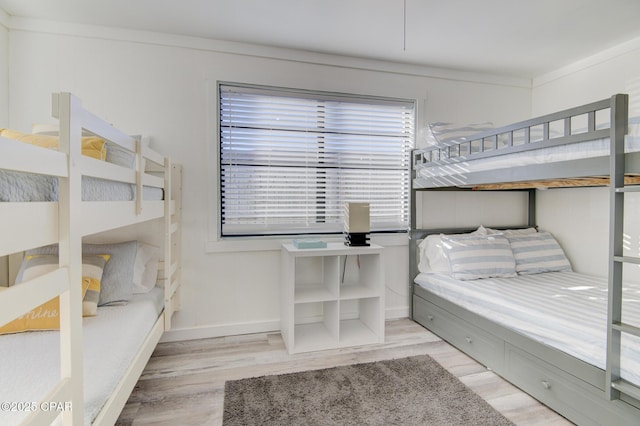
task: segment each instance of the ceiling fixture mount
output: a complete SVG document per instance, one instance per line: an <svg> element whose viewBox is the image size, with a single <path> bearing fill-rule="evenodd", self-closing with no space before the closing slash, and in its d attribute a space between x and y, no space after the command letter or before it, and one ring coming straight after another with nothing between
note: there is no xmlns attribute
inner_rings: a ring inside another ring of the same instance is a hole
<svg viewBox="0 0 640 426"><path fill-rule="evenodd" d="M403 46L403 51L406 51L406 16L407 18L406 9L406 0L403 0Z"/></svg>

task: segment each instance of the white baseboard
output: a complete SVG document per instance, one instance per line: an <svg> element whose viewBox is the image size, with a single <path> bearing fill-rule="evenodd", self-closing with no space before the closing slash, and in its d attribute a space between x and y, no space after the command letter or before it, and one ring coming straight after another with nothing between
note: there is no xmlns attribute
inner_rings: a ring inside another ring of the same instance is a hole
<svg viewBox="0 0 640 426"><path fill-rule="evenodd" d="M271 320L269 321L251 322L230 324L206 326L188 328L174 329L165 331L160 342L169 342L231 336L237 335L280 331L280 320Z"/></svg>
<svg viewBox="0 0 640 426"><path fill-rule="evenodd" d="M220 337L270 332L280 332L280 320L271 320L269 321L260 321L241 323L218 325L196 327L176 329L165 331L159 342L170 342ZM409 307L395 307L385 309L385 319L409 318Z"/></svg>
<svg viewBox="0 0 640 426"><path fill-rule="evenodd" d="M395 319L408 318L410 313L409 307L404 306L406 307L398 307L386 308L385 311L385 319L388 320Z"/></svg>

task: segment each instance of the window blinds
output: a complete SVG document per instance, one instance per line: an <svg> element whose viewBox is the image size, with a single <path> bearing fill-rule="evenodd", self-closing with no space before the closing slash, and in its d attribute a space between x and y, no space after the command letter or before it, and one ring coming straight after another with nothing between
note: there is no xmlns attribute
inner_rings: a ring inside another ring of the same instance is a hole
<svg viewBox="0 0 640 426"><path fill-rule="evenodd" d="M280 235L342 232L344 202L370 202L371 231L395 231L408 229L409 223L409 161L414 139L414 101L409 101L348 96L282 89L221 84L219 90L221 236L246 235Z"/></svg>

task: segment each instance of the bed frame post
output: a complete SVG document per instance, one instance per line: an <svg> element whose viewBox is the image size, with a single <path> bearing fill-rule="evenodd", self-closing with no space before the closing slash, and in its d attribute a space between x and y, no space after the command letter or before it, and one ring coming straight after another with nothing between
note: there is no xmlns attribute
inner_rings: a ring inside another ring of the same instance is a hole
<svg viewBox="0 0 640 426"><path fill-rule="evenodd" d="M59 268L69 268L69 289L60 295L60 349L61 377L69 382L69 400L72 405L71 411L63 411L62 418L65 425L78 425L84 423L82 325L82 264L81 231L77 224L81 222L81 173L77 165L81 159L82 108L80 101L69 93L61 93L53 96L53 110L60 123L59 149L68 155L68 177L59 179L59 199L58 203L59 227Z"/></svg>
<svg viewBox="0 0 640 426"><path fill-rule="evenodd" d="M609 239L608 310L607 343L606 393L610 399L620 399L620 392L613 387L614 382L620 380L620 366L621 330L615 326L622 323L623 238L624 226L624 182L625 166L624 137L627 132L628 96L618 94L611 97L610 140L610 212Z"/></svg>
<svg viewBox="0 0 640 426"><path fill-rule="evenodd" d="M135 146L136 152L135 156L136 178L136 214L139 215L142 213L143 205L144 205L143 198L143 175L145 170L144 146L141 137L135 137Z"/></svg>
<svg viewBox="0 0 640 426"><path fill-rule="evenodd" d="M165 331L171 328L171 319L173 312L173 295L171 294L172 270L173 259L172 258L172 235L171 226L172 222L171 213L172 185L171 172L172 166L170 158L165 157L164 171L165 181L164 189L165 193L164 198L164 275L164 290L165 310L164 314L165 326Z"/></svg>
<svg viewBox="0 0 640 426"><path fill-rule="evenodd" d="M165 330L171 329L171 321L173 313L179 309L179 287L181 283L179 255L180 251L179 243L180 235L180 216L181 206L180 202L181 180L181 167L178 165L173 165L168 157L165 160L165 200L164 233L165 237L164 244L164 267L163 274L165 307L164 316L164 324Z"/></svg>
<svg viewBox="0 0 640 426"><path fill-rule="evenodd" d="M417 261L417 254L418 250L417 243L417 235L413 227L409 232L409 287L410 285L409 294L409 318L414 320L413 311L413 281L418 274Z"/></svg>
<svg viewBox="0 0 640 426"><path fill-rule="evenodd" d="M173 255L174 260L177 265L174 282L175 281L177 285L173 298L172 308L174 312L181 310L181 292L182 280L181 267L182 263L181 250L182 196L182 165L173 164L171 172L172 174L172 199L174 204L172 237Z"/></svg>
<svg viewBox="0 0 640 426"><path fill-rule="evenodd" d="M409 245L409 283L410 287L409 292L409 318L413 320L413 280L417 275L417 244L415 231L417 228L417 214L418 210L416 202L417 198L413 183L416 176L416 173L414 169L414 157L412 152L410 157L409 168L409 172L410 180L409 184L410 200L410 204L409 208L410 214Z"/></svg>
<svg viewBox="0 0 640 426"><path fill-rule="evenodd" d="M529 227L537 227L536 206L536 189L528 189L528 216L527 223Z"/></svg>

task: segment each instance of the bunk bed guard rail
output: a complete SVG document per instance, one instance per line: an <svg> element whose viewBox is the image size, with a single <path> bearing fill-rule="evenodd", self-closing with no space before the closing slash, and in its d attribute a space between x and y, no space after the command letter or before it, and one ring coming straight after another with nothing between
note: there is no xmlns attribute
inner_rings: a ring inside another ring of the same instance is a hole
<svg viewBox="0 0 640 426"><path fill-rule="evenodd" d="M606 99L581 106L519 122L507 126L478 133L472 136L453 142L416 149L413 151L412 162L413 168L450 164L455 164L460 162L556 146L610 137L611 122L609 112L618 97L628 97L623 94L617 94L610 99ZM580 130L576 129L576 123L584 121L586 117L586 127L581 124Z"/></svg>

